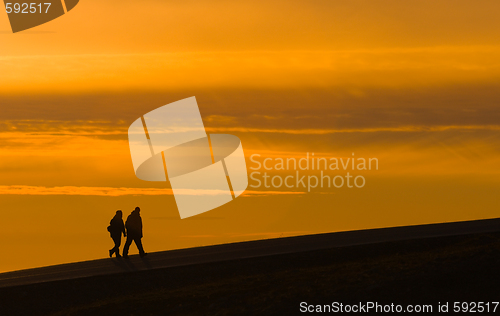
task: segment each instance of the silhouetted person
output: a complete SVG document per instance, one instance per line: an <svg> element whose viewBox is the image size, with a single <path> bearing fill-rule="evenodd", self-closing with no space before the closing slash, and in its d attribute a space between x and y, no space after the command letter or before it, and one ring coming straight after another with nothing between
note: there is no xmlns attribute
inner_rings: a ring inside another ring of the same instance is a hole
<svg viewBox="0 0 500 316"><path fill-rule="evenodd" d="M141 257L147 255L143 249L141 238L143 237L142 228L142 220L140 216L140 208L136 207L134 211L131 212L126 221L125 225L127 233L127 237L125 245L123 251L123 257L127 259L128 255L129 248L133 240L134 241L139 251Z"/></svg>
<svg viewBox="0 0 500 316"><path fill-rule="evenodd" d="M113 240L115 245L110 251L109 249L109 256L112 257L112 255L116 253L116 257L121 257L119 252L119 248L121 244L121 234L123 233L124 237L128 236L126 235L124 223L122 217L122 210L117 210L115 216L111 219L109 228L108 229Z"/></svg>

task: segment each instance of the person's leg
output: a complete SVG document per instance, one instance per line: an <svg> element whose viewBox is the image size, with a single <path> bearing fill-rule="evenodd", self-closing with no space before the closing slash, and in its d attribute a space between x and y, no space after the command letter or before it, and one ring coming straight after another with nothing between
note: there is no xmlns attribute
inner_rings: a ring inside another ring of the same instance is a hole
<svg viewBox="0 0 500 316"><path fill-rule="evenodd" d="M139 251L140 256L141 255L144 255L145 252L144 251L141 238L139 237L135 238L134 237L134 241Z"/></svg>
<svg viewBox="0 0 500 316"><path fill-rule="evenodd" d="M121 238L120 238L117 240L116 236L111 236L112 239L114 243L114 247L110 250L109 249L109 254L111 258L114 253L119 254L118 252L119 250L119 244L121 240Z"/></svg>
<svg viewBox="0 0 500 316"><path fill-rule="evenodd" d="M127 236L126 243L125 243L123 251L123 255L124 257L128 257L128 254L129 248L132 242L133 238L131 238L128 234Z"/></svg>
<svg viewBox="0 0 500 316"><path fill-rule="evenodd" d="M120 249L121 241L121 235L120 235L116 237L115 242L115 249L116 257L121 257L119 247Z"/></svg>

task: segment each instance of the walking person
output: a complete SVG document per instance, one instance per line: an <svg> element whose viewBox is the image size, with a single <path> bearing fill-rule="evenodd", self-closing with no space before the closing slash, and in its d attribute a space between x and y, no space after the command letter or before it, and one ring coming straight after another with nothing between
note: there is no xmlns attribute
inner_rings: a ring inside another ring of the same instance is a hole
<svg viewBox="0 0 500 316"><path fill-rule="evenodd" d="M115 255L116 253L116 257L121 257L120 254L119 248L121 244L121 234L123 233L124 237L128 236L126 235L124 223L122 217L122 211L118 210L113 218L111 219L110 224L108 227L108 231L110 232L111 237L113 240L115 245L114 246L110 251L109 249L109 256L112 257L114 253Z"/></svg>
<svg viewBox="0 0 500 316"><path fill-rule="evenodd" d="M140 216L140 208L136 207L131 213L128 217L125 224L127 235L126 242L123 251L123 257L128 260L128 254L129 248L133 240L136 245L139 251L140 257L144 257L148 254L144 252L141 239L143 237L143 233L142 220Z"/></svg>

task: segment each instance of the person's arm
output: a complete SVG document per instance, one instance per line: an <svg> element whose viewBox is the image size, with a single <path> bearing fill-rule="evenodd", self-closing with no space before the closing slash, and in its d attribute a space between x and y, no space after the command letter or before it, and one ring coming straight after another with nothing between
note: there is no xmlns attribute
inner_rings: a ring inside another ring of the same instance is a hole
<svg viewBox="0 0 500 316"><path fill-rule="evenodd" d="M121 229L123 233L124 237L125 237L127 236L124 223L123 224L123 219L121 222Z"/></svg>
<svg viewBox="0 0 500 316"><path fill-rule="evenodd" d="M139 217L140 231L140 236L142 239L143 235L143 231L142 218Z"/></svg>

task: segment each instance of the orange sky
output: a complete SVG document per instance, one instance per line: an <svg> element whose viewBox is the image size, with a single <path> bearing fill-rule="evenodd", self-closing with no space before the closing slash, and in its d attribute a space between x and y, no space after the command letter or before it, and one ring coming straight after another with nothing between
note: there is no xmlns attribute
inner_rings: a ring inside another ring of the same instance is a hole
<svg viewBox="0 0 500 316"><path fill-rule="evenodd" d="M0 231L3 252L0 271L104 257L112 245L105 228L117 208L127 214L137 205L141 206L145 229L144 245L148 252L200 245L321 232L498 217L497 202L500 169L499 138L500 23L497 14L500 4L494 0L472 5L469 1L276 1L271 3L263 1L103 1L85 0L65 16L27 31L11 34L6 14L0 14L0 197L4 230ZM207 131L237 135L242 141L245 154L266 157L303 157L307 152L326 157L377 157L381 163L378 171L363 172L367 185L361 189L325 189L307 193L302 190L250 189L247 195L208 213L180 221L173 197L165 184L138 180L133 173L127 141L127 128L137 117L162 105L196 95Z"/></svg>

